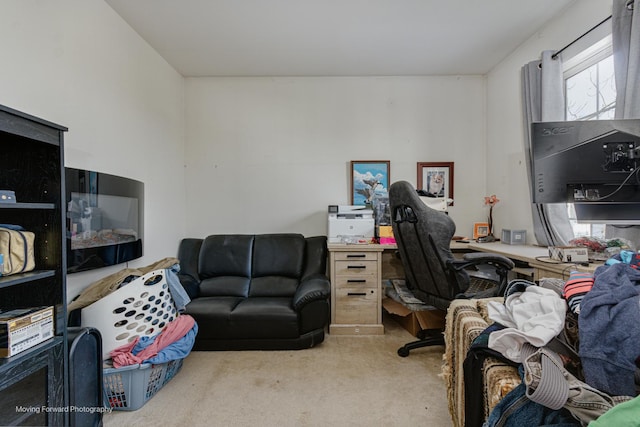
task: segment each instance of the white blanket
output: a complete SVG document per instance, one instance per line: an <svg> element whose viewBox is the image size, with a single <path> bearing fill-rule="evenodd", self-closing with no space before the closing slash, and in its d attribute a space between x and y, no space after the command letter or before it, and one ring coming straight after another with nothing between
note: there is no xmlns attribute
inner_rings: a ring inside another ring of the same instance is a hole
<svg viewBox="0 0 640 427"><path fill-rule="evenodd" d="M537 286L528 286L524 292L516 292L508 296L503 304L496 302L488 302L488 311L490 319L505 326L506 328L490 333L488 347L499 352L509 359L517 363L521 363L521 353L522 345L527 342L536 347L542 347L561 332L564 326L566 311L566 303L555 291Z"/></svg>

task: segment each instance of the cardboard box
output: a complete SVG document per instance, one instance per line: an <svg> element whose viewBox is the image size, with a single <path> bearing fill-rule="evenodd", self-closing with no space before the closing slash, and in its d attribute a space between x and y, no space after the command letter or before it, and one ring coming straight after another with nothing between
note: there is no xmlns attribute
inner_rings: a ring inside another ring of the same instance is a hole
<svg viewBox="0 0 640 427"><path fill-rule="evenodd" d="M588 262L588 252L587 248L581 247L559 247L549 246L549 257L554 260L556 260L567 263L576 262Z"/></svg>
<svg viewBox="0 0 640 427"><path fill-rule="evenodd" d="M444 329L445 325L445 319L446 311L435 308L427 310L413 311L402 304L390 298L385 298L382 302L383 307L388 314L405 329L413 335L417 337L421 330L434 329Z"/></svg>
<svg viewBox="0 0 640 427"><path fill-rule="evenodd" d="M17 309L4 312L0 312L0 357L7 358L15 355L53 337L54 325L54 310L52 306L23 309Z"/></svg>

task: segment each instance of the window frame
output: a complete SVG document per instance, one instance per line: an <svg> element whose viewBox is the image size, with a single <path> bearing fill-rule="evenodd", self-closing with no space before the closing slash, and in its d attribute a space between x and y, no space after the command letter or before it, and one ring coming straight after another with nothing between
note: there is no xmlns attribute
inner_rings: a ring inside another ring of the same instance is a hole
<svg viewBox="0 0 640 427"><path fill-rule="evenodd" d="M565 104L564 114L565 120L569 120L567 113L568 98L567 97L567 80L576 75L613 55L612 37L610 33L609 34L586 48L567 60L563 60L563 88ZM580 237L585 235L604 238L605 228L604 224L578 222L573 208L573 204L567 203L567 210L569 221L575 236ZM598 110L595 117L580 119L582 120L597 119L597 117L603 110ZM578 230L583 229L588 226L588 233L583 233Z"/></svg>

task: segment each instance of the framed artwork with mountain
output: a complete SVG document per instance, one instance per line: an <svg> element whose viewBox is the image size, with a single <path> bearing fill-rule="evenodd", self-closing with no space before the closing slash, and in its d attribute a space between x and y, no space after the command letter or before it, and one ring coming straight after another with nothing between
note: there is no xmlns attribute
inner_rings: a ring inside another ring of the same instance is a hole
<svg viewBox="0 0 640 427"><path fill-rule="evenodd" d="M374 195L383 196L388 196L388 191L390 180L390 161L382 160L356 160L350 162L351 178L351 205L372 205Z"/></svg>

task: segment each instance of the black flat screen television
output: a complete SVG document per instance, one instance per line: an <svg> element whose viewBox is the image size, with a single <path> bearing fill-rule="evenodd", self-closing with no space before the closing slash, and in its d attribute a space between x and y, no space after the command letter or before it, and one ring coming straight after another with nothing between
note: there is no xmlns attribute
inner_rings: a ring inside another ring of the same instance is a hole
<svg viewBox="0 0 640 427"><path fill-rule="evenodd" d="M612 224L640 224L640 118L620 120L568 121L562 122L540 122L532 124L532 203L574 203L578 221Z"/></svg>
<svg viewBox="0 0 640 427"><path fill-rule="evenodd" d="M65 168L67 213L66 229L67 255L67 273L73 273L123 263L141 257L143 253L144 183L135 180L94 171L71 168Z"/></svg>

